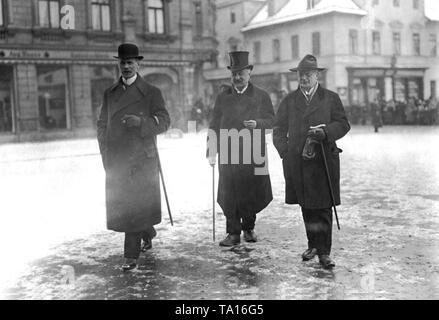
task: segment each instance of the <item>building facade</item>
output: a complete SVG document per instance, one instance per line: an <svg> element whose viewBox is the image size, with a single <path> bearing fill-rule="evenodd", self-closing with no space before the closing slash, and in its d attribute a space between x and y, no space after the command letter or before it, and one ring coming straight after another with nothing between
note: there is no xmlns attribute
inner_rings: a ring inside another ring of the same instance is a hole
<svg viewBox="0 0 439 320"><path fill-rule="evenodd" d="M96 119L105 89L118 78L117 56L117 46L123 42L132 42L137 44L144 58L141 63L140 74L148 81L162 89L171 117L173 127L184 128L194 101L205 96L203 69L210 66L216 59L216 41L214 37L214 1L189 0L185 1L167 0L0 0L0 138L1 142L58 137L68 137L94 134Z"/></svg>
<svg viewBox="0 0 439 320"><path fill-rule="evenodd" d="M338 92L345 105L366 105L375 99L402 101L411 97L427 99L431 96L438 97L437 84L439 80L439 62L437 48L437 37L439 33L439 22L431 19L424 13L424 0L267 0L264 6L245 25L241 30L244 40L243 48L252 52L255 66L252 79L270 91L275 106L286 93L296 89L298 85L296 74L287 70L297 65L304 55L311 53L318 57L319 64L329 69L321 75L321 83L329 89ZM215 84L225 78L225 73L217 69L205 73Z"/></svg>

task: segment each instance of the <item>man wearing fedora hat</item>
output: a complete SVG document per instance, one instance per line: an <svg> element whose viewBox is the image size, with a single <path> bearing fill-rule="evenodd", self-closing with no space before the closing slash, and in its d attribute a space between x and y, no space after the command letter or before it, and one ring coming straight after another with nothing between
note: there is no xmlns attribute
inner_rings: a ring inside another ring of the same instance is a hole
<svg viewBox="0 0 439 320"><path fill-rule="evenodd" d="M285 200L286 204L300 204L308 241L308 249L301 255L304 261L311 260L317 255L322 266L328 269L334 267L335 263L330 257L332 241L332 205L340 205L340 169L339 154L342 150L337 147L336 141L346 135L350 128L343 106L338 94L322 87L318 82L319 72L326 69L318 67L316 57L307 54L300 62L297 68L289 69L293 72L297 72L299 80L299 88L285 97L280 104L274 123L273 142L282 160L286 185ZM327 178L323 155L319 144L322 143L326 157L334 199L333 203Z"/></svg>
<svg viewBox="0 0 439 320"><path fill-rule="evenodd" d="M148 83L138 74L139 62L143 57L139 55L138 47L134 44L124 43L118 47L118 59L121 76L118 81L104 92L103 102L97 123L99 147L106 175L106 201L107 229L125 233L124 253L125 261L122 267L123 271L135 268L141 250L146 250L152 247L151 239L157 234L153 226L161 222L161 211L158 157L156 147L156 136L166 131L170 124L170 119L160 90ZM143 239L144 245L140 246Z"/></svg>
<svg viewBox="0 0 439 320"><path fill-rule="evenodd" d="M257 238L254 230L257 213L263 210L272 200L272 192L270 178L267 170L258 175L255 170L266 165L265 159L258 164L255 160L255 145L261 146L258 157L266 157L265 130L271 129L274 118L273 106L269 96L266 92L249 82L253 67L248 61L249 51L235 51L229 53L231 65L227 67L231 73L231 85L224 88L219 94L216 99L213 111L213 116L209 126L209 140L214 138L210 134L214 134L219 146L226 142L226 150L219 148L208 155L210 165L215 166L217 151L219 155L219 176L217 201L223 210L226 217L226 229L228 234L225 239L220 242L220 246L233 246L240 243L240 237L242 230L244 233L244 240L248 242L256 242ZM240 138L236 139L238 147L234 149L231 145L231 135L239 132ZM251 161L245 161L247 150L252 150ZM225 138L219 131L229 133ZM233 161L234 157L240 161Z"/></svg>

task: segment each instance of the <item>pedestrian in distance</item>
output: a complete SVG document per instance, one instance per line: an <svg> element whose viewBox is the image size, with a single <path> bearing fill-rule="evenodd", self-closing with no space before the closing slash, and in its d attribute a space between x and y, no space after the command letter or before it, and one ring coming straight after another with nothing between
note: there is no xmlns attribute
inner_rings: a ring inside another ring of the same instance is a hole
<svg viewBox="0 0 439 320"><path fill-rule="evenodd" d="M285 180L285 203L290 204L300 204L308 242L308 249L301 255L304 261L312 260L317 255L321 265L328 269L334 267L335 263L330 257L332 242L332 206L340 205L340 169L339 154L342 150L337 147L336 141L346 135L350 128L343 106L338 94L323 88L318 81L319 72L326 69L318 67L316 57L307 54L300 62L298 67L289 70L297 73L299 80L299 88L285 97L280 104L275 120L273 134L273 142L282 160Z"/></svg>
<svg viewBox="0 0 439 320"><path fill-rule="evenodd" d="M213 151L208 149L208 160L213 167L216 163L216 158L218 153L219 165L219 175L217 201L226 216L226 238L220 241L219 245L228 247L241 243L241 231L246 242L257 242L255 230L256 215L266 207L273 199L270 178L266 161L266 150L265 131L272 128L274 117L273 105L267 92L249 82L253 67L248 61L249 51L235 51L229 53L231 64L227 67L231 73L231 85L224 87L218 95L214 104L213 115L209 125L209 133L208 142L217 141ZM239 133L240 137L233 139L234 133ZM262 157L263 161L256 161L256 156ZM224 137L220 132L227 132L228 136ZM255 145L261 146L258 151ZM234 150L233 145L239 146ZM268 170L257 171L264 168ZM222 147L225 141L226 147ZM232 161L234 157L237 161Z"/></svg>
<svg viewBox="0 0 439 320"><path fill-rule="evenodd" d="M97 123L98 139L100 151L105 171L106 205L107 229L125 233L123 270L131 270L137 266L137 260L141 251L146 251L152 247L152 239L157 235L153 225L161 223L161 208L158 151L156 147L156 136L166 131L170 124L170 120L161 91L156 87L146 82L139 74L139 64L143 57L139 55L139 49L135 44L125 43L118 46L118 60L121 76L118 81L104 92L103 102Z"/></svg>

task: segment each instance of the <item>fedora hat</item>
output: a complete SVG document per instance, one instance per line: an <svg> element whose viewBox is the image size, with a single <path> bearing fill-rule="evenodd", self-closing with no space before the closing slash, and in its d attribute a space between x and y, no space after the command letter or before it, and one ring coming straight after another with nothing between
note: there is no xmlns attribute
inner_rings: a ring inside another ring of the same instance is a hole
<svg viewBox="0 0 439 320"><path fill-rule="evenodd" d="M141 60L145 57L139 55L139 51L138 47L134 44L130 43L124 43L118 46L118 56L114 56L114 58L121 59L130 59L135 58Z"/></svg>
<svg viewBox="0 0 439 320"><path fill-rule="evenodd" d="M302 71L317 70L319 71L326 70L326 68L319 68L317 64L317 60L315 56L308 54L301 60L296 68L288 69L293 72L296 71Z"/></svg>
<svg viewBox="0 0 439 320"><path fill-rule="evenodd" d="M229 52L230 62L230 66L226 67L233 72L242 70L247 68L251 70L253 69L253 65L250 65L248 62L249 51L234 51L233 52Z"/></svg>

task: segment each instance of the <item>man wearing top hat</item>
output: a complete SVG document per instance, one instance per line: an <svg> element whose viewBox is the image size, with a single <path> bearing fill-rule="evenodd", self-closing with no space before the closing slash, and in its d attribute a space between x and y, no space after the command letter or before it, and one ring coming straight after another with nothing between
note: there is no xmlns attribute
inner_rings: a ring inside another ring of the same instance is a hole
<svg viewBox="0 0 439 320"><path fill-rule="evenodd" d="M328 270L336 265L330 257L332 241L332 205L340 205L340 169L339 154L342 150L337 147L336 141L346 135L350 128L343 106L338 94L324 88L318 83L319 72L326 69L318 67L316 57L307 54L300 62L297 68L289 69L293 72L297 72L299 80L299 86L297 90L287 95L281 102L275 119L273 135L273 142L283 160L283 166L286 185L285 200L286 204L300 204L308 241L308 249L301 255L304 261L312 260L317 254L320 264ZM323 155L320 143L323 143L335 204L331 198L331 189L328 183Z"/></svg>
<svg viewBox="0 0 439 320"><path fill-rule="evenodd" d="M104 92L103 103L97 122L99 146L105 172L107 229L125 233L124 252L125 261L122 266L122 270L129 270L136 267L140 251L149 249L152 245L151 240L156 234L153 226L161 222L161 210L159 176L159 171L156 144L156 136L166 131L170 124L170 119L160 90L146 82L138 73L140 60L144 59L139 54L138 46L126 42L118 47L118 59L121 76L115 83ZM143 238L143 247L141 242Z"/></svg>
<svg viewBox="0 0 439 320"><path fill-rule="evenodd" d="M257 237L254 231L256 214L264 209L272 200L272 192L270 178L267 170L258 171L257 169L266 168L266 160L265 129L271 129L274 118L273 106L269 96L266 92L249 82L253 66L249 64L248 59L249 52L245 51L229 52L231 65L227 67L231 73L231 86L227 86L220 92L215 101L212 118L209 127L209 141L215 137L218 146L214 152L208 153L209 162L213 166L215 165L217 152L219 161L219 176L217 201L223 210L226 217L226 230L228 235L220 242L220 246L233 246L239 244L241 240L240 235L243 230L244 240L248 242L257 242ZM231 136L238 134L242 137L235 140L237 148L232 147L233 142ZM256 161L256 157L261 157L264 161ZM224 138L224 132L231 135ZM235 157L235 162L231 159Z"/></svg>

